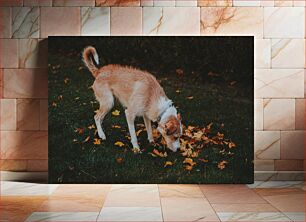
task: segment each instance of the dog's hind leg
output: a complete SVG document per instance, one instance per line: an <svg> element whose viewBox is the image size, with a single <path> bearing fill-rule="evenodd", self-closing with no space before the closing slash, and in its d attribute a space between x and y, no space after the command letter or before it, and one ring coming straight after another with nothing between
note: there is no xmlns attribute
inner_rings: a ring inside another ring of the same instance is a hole
<svg viewBox="0 0 306 222"><path fill-rule="evenodd" d="M144 115L143 117L147 132L147 134L149 142L154 142L152 131L151 120Z"/></svg>
<svg viewBox="0 0 306 222"><path fill-rule="evenodd" d="M129 111L129 109L126 109L125 112L128 125L129 131L131 138L131 142L134 148L139 148L139 147L136 134L135 131L135 127L134 123L136 115L132 112Z"/></svg>
<svg viewBox="0 0 306 222"><path fill-rule="evenodd" d="M100 104L100 107L98 111L94 117L97 128L98 134L101 139L105 140L106 138L105 134L103 130L102 125L103 120L106 115L111 109L113 106L114 102L114 98L110 90L108 89L106 89L102 92L104 93L98 96L97 98Z"/></svg>

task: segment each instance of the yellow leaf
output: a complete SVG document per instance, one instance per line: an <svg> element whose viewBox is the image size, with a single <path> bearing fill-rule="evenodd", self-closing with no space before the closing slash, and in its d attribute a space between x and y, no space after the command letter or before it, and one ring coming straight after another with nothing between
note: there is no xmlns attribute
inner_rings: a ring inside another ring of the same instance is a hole
<svg viewBox="0 0 306 222"><path fill-rule="evenodd" d="M112 128L116 128L120 129L122 127L118 125L112 125Z"/></svg>
<svg viewBox="0 0 306 222"><path fill-rule="evenodd" d="M185 168L186 170L191 171L193 168L193 166L191 165L186 165Z"/></svg>
<svg viewBox="0 0 306 222"><path fill-rule="evenodd" d="M82 142L84 143L88 142L90 138L90 136L87 136L85 140Z"/></svg>
<svg viewBox="0 0 306 222"><path fill-rule="evenodd" d="M178 88L178 90L176 90L176 93L180 93L181 92Z"/></svg>
<svg viewBox="0 0 306 222"><path fill-rule="evenodd" d="M182 162L190 165L192 166L197 164L196 163L192 161L194 160L190 158L184 158L186 159Z"/></svg>
<svg viewBox="0 0 306 222"><path fill-rule="evenodd" d="M102 144L101 143L101 140L96 138L95 137L93 144L98 145Z"/></svg>
<svg viewBox="0 0 306 222"><path fill-rule="evenodd" d="M164 167L171 166L174 164L170 161L166 161L164 165Z"/></svg>
<svg viewBox="0 0 306 222"><path fill-rule="evenodd" d="M229 148L235 148L236 146L236 144L232 142L231 142L228 144Z"/></svg>
<svg viewBox="0 0 306 222"><path fill-rule="evenodd" d="M138 135L144 130L139 129L141 130L139 130L136 132L136 136L140 136Z"/></svg>
<svg viewBox="0 0 306 222"><path fill-rule="evenodd" d="M124 146L124 143L120 141L117 141L117 143L116 141L114 145L121 147Z"/></svg>
<svg viewBox="0 0 306 222"><path fill-rule="evenodd" d="M89 130L94 129L95 129L95 125L93 124L89 126L88 125L88 129L91 129Z"/></svg>
<svg viewBox="0 0 306 222"><path fill-rule="evenodd" d="M166 151L165 153L160 152L156 149L153 149L152 153L153 151L153 155L154 154L160 157L166 157L167 155Z"/></svg>
<svg viewBox="0 0 306 222"><path fill-rule="evenodd" d="M120 115L120 111L118 110L114 110L112 113L113 116L119 116Z"/></svg>
<svg viewBox="0 0 306 222"><path fill-rule="evenodd" d="M200 158L199 157L199 161L206 163L208 162L208 160Z"/></svg>
<svg viewBox="0 0 306 222"><path fill-rule="evenodd" d="M203 132L201 131L196 132L194 133L192 138L194 138L199 141L199 139L200 141L203 134Z"/></svg>
<svg viewBox="0 0 306 222"><path fill-rule="evenodd" d="M223 160L224 161L222 161L218 163L218 168L222 170L223 170L228 162Z"/></svg>
<svg viewBox="0 0 306 222"><path fill-rule="evenodd" d="M84 130L83 128L76 128L75 131L76 132L79 134L83 134Z"/></svg>

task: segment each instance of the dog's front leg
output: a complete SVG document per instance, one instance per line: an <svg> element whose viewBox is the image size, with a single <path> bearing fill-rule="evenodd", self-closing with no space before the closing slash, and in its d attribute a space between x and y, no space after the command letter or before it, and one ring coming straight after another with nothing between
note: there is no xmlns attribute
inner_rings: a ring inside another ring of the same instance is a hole
<svg viewBox="0 0 306 222"><path fill-rule="evenodd" d="M131 142L134 148L139 148L139 147L136 134L135 131L134 121L135 119L135 114L128 111L128 110L129 109L125 110L126 117L128 125L129 131L131 138Z"/></svg>
<svg viewBox="0 0 306 222"><path fill-rule="evenodd" d="M154 142L154 140L152 132L151 120L144 115L143 117L147 132L147 134L149 142Z"/></svg>

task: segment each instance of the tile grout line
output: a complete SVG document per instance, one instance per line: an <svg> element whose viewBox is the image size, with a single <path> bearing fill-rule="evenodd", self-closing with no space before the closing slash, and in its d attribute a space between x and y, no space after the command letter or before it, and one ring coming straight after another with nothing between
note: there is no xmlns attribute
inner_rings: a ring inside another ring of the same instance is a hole
<svg viewBox="0 0 306 222"><path fill-rule="evenodd" d="M160 188L158 183L157 185L158 193L160 205L162 220L163 221L164 221L164 217L162 207L161 199L160 192Z"/></svg>

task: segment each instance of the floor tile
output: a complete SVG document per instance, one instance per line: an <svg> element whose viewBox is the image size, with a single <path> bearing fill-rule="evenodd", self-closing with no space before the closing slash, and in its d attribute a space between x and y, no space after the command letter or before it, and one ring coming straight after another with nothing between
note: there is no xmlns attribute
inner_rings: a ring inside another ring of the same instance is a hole
<svg viewBox="0 0 306 222"><path fill-rule="evenodd" d="M15 182L5 181L1 181L1 195L4 196L19 196L17 195L26 196L34 196L38 195L39 196L52 194L54 191L58 186L57 184L39 184L31 183Z"/></svg>
<svg viewBox="0 0 306 222"><path fill-rule="evenodd" d="M227 204L212 204L212 206L216 212L277 212L278 210L270 204L266 203L256 204L231 204L225 203Z"/></svg>
<svg viewBox="0 0 306 222"><path fill-rule="evenodd" d="M176 198L170 197L172 198L161 198L162 209L164 221L200 221L219 221L219 220L213 209L205 198Z"/></svg>
<svg viewBox="0 0 306 222"><path fill-rule="evenodd" d="M43 212L83 212L81 211L88 212L96 212L100 211L102 207L104 202L104 198L98 199L92 199L91 197L81 196L77 197L50 197L42 203L42 204L38 209L38 211Z"/></svg>
<svg viewBox="0 0 306 222"><path fill-rule="evenodd" d="M272 189L255 189L258 194L259 194L274 207L283 212L303 212L305 209L305 193L304 191L300 189L286 188L281 189L279 188L276 188Z"/></svg>
<svg viewBox="0 0 306 222"><path fill-rule="evenodd" d="M290 219L281 213L279 212L263 212L259 213L249 212L241 212L237 213L229 212L224 212L222 213L218 213L218 215L222 222L223 221L249 221L247 222L253 221L251 222L260 221L266 221L264 222L273 221L278 221L276 222L285 221L291 221Z"/></svg>
<svg viewBox="0 0 306 222"><path fill-rule="evenodd" d="M160 196L161 198L166 197L177 197L196 198L203 198L204 196L200 189L198 185L184 185L168 184L170 185L167 184L163 185L158 185L159 189Z"/></svg>
<svg viewBox="0 0 306 222"><path fill-rule="evenodd" d="M103 207L98 218L98 221L163 221L162 217L161 208L159 207Z"/></svg>
<svg viewBox="0 0 306 222"><path fill-rule="evenodd" d="M64 185L59 185L57 189L53 192L52 196L65 197L69 197L73 196L74 197L79 196L83 197L104 199L110 190L111 186L112 185L104 184L62 184Z"/></svg>
<svg viewBox="0 0 306 222"><path fill-rule="evenodd" d="M305 217L305 212L283 212L288 218L296 222L298 221L302 221L304 222L306 218Z"/></svg>
<svg viewBox="0 0 306 222"><path fill-rule="evenodd" d="M303 188L304 184L304 181L256 181L252 184L246 185L250 188Z"/></svg>
<svg viewBox="0 0 306 222"><path fill-rule="evenodd" d="M106 207L159 207L160 205L160 201L159 196L158 189L157 185L135 185L129 184L125 185L121 185L115 184L117 185L112 185L112 187L106 198L104 205Z"/></svg>
<svg viewBox="0 0 306 222"><path fill-rule="evenodd" d="M204 195L208 200L211 203L266 203L266 201L255 192L247 187L246 185L200 185L200 187Z"/></svg>
<svg viewBox="0 0 306 222"><path fill-rule="evenodd" d="M72 221L83 221L81 222L90 221L96 221L97 215L98 217L99 212L35 212L29 216L26 221Z"/></svg>
<svg viewBox="0 0 306 222"><path fill-rule="evenodd" d="M47 197L45 196L21 196L15 197L17 196L1 196L0 199L0 221L23 221L33 212L37 210L37 209Z"/></svg>

